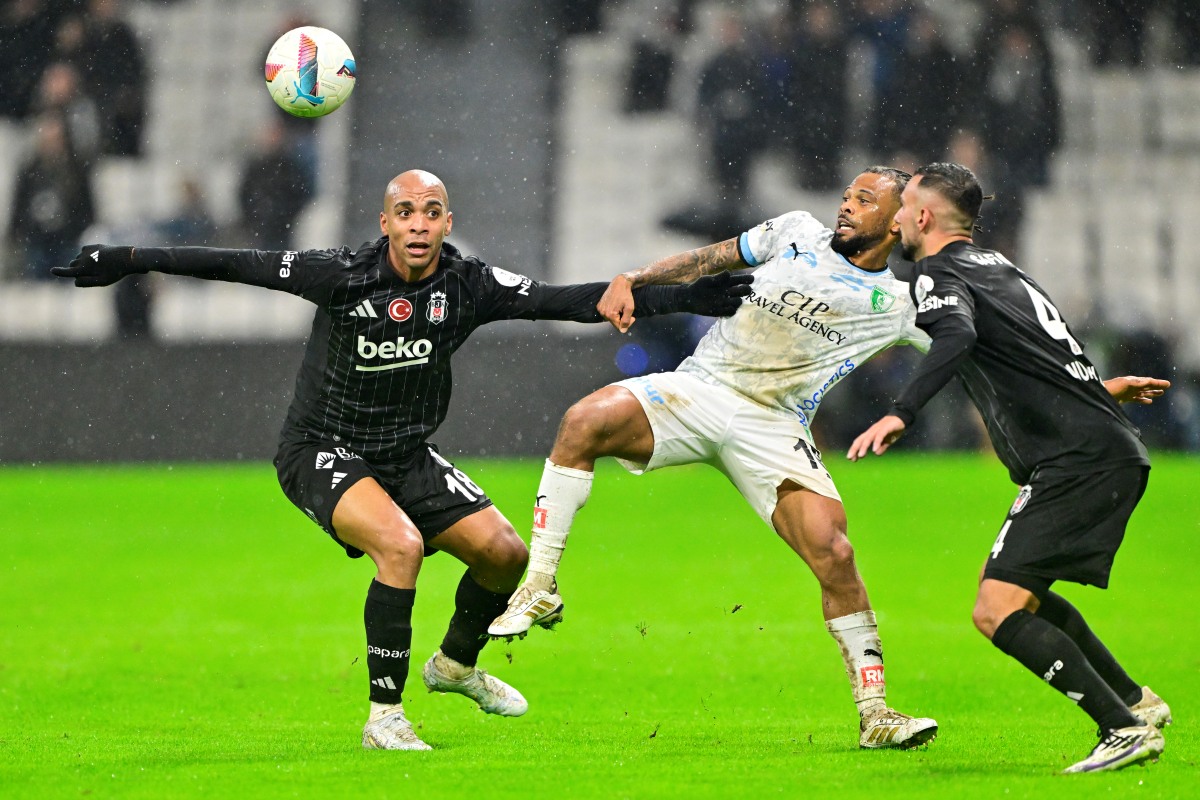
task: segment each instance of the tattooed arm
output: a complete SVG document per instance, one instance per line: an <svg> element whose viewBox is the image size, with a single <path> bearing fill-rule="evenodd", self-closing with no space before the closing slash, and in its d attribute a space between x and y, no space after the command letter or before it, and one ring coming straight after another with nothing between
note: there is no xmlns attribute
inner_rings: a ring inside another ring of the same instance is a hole
<svg viewBox="0 0 1200 800"><path fill-rule="evenodd" d="M641 286L654 285L688 283L704 276L749 266L741 257L736 237L712 245L667 257L635 270L623 273L614 278L597 305L597 311L622 333L627 332L635 321L632 290Z"/></svg>

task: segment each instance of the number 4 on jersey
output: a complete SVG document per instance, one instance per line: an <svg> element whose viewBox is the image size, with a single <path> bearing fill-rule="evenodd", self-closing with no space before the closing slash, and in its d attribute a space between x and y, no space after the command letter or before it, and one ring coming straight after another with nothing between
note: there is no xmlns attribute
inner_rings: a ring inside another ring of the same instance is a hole
<svg viewBox="0 0 1200 800"><path fill-rule="evenodd" d="M1082 355L1082 349L1078 343L1071 335L1058 310L1052 302L1027 281L1021 280L1022 284L1026 289L1032 301L1038 320L1047 333L1054 339L1065 342L1074 356Z"/></svg>

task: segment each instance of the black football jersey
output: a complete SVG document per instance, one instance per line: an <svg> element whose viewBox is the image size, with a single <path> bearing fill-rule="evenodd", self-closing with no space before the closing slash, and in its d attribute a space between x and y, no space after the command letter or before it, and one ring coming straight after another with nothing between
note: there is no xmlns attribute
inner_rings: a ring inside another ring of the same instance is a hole
<svg viewBox="0 0 1200 800"><path fill-rule="evenodd" d="M395 461L419 448L444 420L452 392L451 356L478 326L501 319L547 319L600 322L595 306L608 284L600 283L559 286L545 284L462 255L455 247L443 242L438 270L414 284L403 281L387 264L387 238L381 238L356 250L267 251L188 248L137 249L137 259L157 271L238 282L291 292L318 306L281 437L288 442L321 439L341 442L368 460Z"/></svg>
<svg viewBox="0 0 1200 800"><path fill-rule="evenodd" d="M1150 464L1140 436L1103 385L1100 375L1048 295L1036 282L999 253L961 240L916 263L910 289L918 309L917 324L933 338L929 363L922 365L897 406L915 412L951 375L936 376L939 365L934 357L939 337L953 331L974 333L974 343L953 365L985 421L996 452L1017 484L1026 484L1035 470L1079 474L1126 464Z"/></svg>

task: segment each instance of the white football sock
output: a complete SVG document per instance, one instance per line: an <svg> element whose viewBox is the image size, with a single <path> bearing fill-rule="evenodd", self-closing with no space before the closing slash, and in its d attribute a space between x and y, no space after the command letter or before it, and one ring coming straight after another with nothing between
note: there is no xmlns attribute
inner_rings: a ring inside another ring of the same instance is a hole
<svg viewBox="0 0 1200 800"><path fill-rule="evenodd" d="M401 703L389 704L379 703L372 701L370 705L369 721L373 722L385 716L396 713L403 715L403 708Z"/></svg>
<svg viewBox="0 0 1200 800"><path fill-rule="evenodd" d="M553 583L575 514L588 501L594 472L561 467L547 460L538 490L530 548L530 556L526 583L534 588L549 591Z"/></svg>
<svg viewBox="0 0 1200 800"><path fill-rule="evenodd" d="M886 688L881 644L874 612L868 610L828 620L826 626L838 645L841 652L852 688L853 696L861 716L867 717L886 707Z"/></svg>

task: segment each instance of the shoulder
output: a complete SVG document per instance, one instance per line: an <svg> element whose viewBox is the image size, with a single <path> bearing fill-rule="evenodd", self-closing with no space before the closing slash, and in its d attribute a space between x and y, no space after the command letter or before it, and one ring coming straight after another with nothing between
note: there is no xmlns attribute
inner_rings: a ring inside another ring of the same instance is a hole
<svg viewBox="0 0 1200 800"><path fill-rule="evenodd" d="M802 210L796 210L784 214L763 223L758 227L776 231L782 236L801 237L806 238L815 236L828 229L810 213Z"/></svg>

